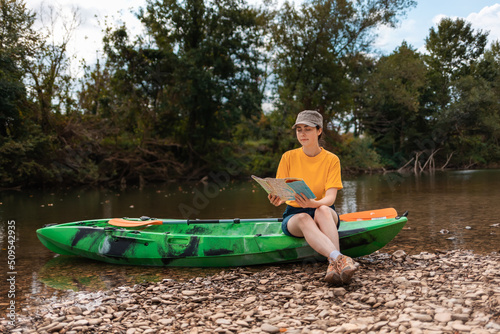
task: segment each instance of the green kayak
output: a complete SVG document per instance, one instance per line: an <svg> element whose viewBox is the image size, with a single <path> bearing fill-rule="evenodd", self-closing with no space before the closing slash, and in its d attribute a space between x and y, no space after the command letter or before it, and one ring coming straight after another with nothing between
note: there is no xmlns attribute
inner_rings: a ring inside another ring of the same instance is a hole
<svg viewBox="0 0 500 334"><path fill-rule="evenodd" d="M108 219L90 220L47 226L37 230L38 239L51 251L65 255L74 255L116 264L160 266L213 267L242 266L316 260L325 259L308 246L303 238L295 238L284 235L281 230L281 219L182 220L151 220L146 217L139 219L126 219L124 226L111 225L112 220ZM340 243L342 253L352 257L358 257L370 254L384 246L395 237L407 222L407 216L382 219L342 222L339 229ZM138 226L127 226L128 222Z"/></svg>

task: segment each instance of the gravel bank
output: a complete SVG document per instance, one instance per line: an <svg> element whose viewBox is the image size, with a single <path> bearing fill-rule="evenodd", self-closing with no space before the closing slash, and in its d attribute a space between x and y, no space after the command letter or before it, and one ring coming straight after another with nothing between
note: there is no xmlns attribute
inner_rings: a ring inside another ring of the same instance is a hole
<svg viewBox="0 0 500 334"><path fill-rule="evenodd" d="M0 332L25 333L124 333L128 334L149 333L396 333L500 333L500 254L479 255L466 251L455 251L433 254L425 253L409 256L398 250L392 254L379 253L357 260L361 265L352 283L343 287L331 287L323 281L327 264L300 264L256 270L252 268L225 269L216 275L195 278L185 283L167 279L161 282L122 287L99 293L78 293L55 304L34 307L26 311L31 317L21 316L16 328L9 326L6 320L0 321Z"/></svg>

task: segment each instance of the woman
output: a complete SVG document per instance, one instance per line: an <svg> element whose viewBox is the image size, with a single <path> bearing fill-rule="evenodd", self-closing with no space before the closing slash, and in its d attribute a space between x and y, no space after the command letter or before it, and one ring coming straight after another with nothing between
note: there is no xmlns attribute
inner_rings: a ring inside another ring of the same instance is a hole
<svg viewBox="0 0 500 334"><path fill-rule="evenodd" d="M320 254L328 258L329 264L325 278L326 281L337 285L349 283L358 265L350 258L340 253L338 229L339 223L339 217L335 210L334 204L338 189L342 188L340 169L340 162L337 156L321 147L319 142L323 129L323 117L318 111L306 110L299 113L293 127L296 131L297 138L302 147L285 152L282 157L277 172L276 178L295 177L303 179L316 196L316 199L310 199L301 195L295 195L295 201L287 201L287 206L283 216L282 229L284 234L295 237L304 237L309 245ZM269 195L268 198L273 205L278 206L284 203L278 196Z"/></svg>

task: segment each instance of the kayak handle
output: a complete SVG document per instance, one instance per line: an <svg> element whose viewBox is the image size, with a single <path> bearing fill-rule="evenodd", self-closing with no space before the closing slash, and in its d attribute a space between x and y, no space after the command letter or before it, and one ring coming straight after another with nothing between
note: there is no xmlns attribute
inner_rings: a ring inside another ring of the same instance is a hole
<svg viewBox="0 0 500 334"><path fill-rule="evenodd" d="M396 219L400 219L402 217L407 217L409 213L408 209L407 211L404 212L401 216L397 216Z"/></svg>

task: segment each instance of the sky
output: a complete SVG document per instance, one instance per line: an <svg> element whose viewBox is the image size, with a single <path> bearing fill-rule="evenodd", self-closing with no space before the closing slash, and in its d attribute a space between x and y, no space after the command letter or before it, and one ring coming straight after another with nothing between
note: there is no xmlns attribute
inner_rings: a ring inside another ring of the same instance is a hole
<svg viewBox="0 0 500 334"><path fill-rule="evenodd" d="M490 31L489 38L489 42L500 39L500 1L484 0L417 0L417 6L409 11L407 15L401 19L401 22L397 28L393 29L385 27L379 29L378 33L379 37L375 40L374 45L377 48L384 54L389 54L397 48L404 40L421 52L425 52L425 39L429 34L430 29L437 26L441 19L448 17L453 19L457 18L461 18L471 23L473 29L476 30Z"/></svg>
<svg viewBox="0 0 500 334"><path fill-rule="evenodd" d="M395 28L382 27L377 31L378 35L374 42L375 47L380 55L386 55L391 53L404 41L421 52L425 52L425 39L428 35L431 28L436 27L438 22L445 17L465 19L472 24L474 30L490 31L489 42L500 39L500 1L486 0L416 0L418 4L415 8L410 9L406 16L402 17L399 25ZM51 0L50 4L62 7L62 13L70 14L73 8L78 8L81 22L73 37L69 47L69 54L74 56L79 60L84 59L89 66L95 64L98 54L102 55L102 31L105 21L115 23L124 21L132 34L138 34L142 31L141 26L134 13L141 7L145 6L147 0ZM38 12L43 0L25 0L28 8ZM252 4L260 4L263 0L247 0ZM294 0L295 4L300 4L301 0ZM278 0L281 4L284 0Z"/></svg>

